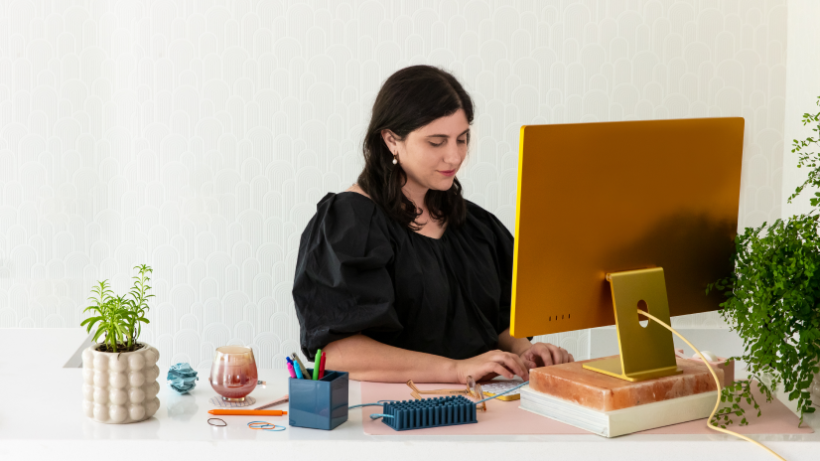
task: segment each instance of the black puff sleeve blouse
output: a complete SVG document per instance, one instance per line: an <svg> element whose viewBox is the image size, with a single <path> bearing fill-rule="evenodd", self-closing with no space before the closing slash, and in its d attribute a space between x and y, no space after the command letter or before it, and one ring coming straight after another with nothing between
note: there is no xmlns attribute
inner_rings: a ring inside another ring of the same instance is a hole
<svg viewBox="0 0 820 461"><path fill-rule="evenodd" d="M316 215L309 222L301 237L293 291L296 310L301 329L302 352L312 360L316 351L331 342L360 333L380 342L405 349L459 359L469 358L498 347L498 335L509 327L513 254L513 236L495 216L468 200L466 222L457 228L448 225L439 240L419 234L391 219L370 198L354 192L329 193L318 203Z"/></svg>

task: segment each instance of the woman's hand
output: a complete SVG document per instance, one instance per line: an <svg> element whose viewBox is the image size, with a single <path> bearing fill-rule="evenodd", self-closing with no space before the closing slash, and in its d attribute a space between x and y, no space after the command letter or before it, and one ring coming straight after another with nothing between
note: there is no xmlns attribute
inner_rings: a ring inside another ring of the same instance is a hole
<svg viewBox="0 0 820 461"><path fill-rule="evenodd" d="M511 379L516 375L520 376L523 380L528 380L528 369L520 357L515 354L499 350L495 350L467 359L455 361L455 367L456 379L461 383L466 383L468 376L472 376L476 381L490 379L498 375Z"/></svg>
<svg viewBox="0 0 820 461"><path fill-rule="evenodd" d="M574 362L574 357L564 349L549 343L534 343L527 349L520 353L520 358L527 367L529 369L565 363Z"/></svg>

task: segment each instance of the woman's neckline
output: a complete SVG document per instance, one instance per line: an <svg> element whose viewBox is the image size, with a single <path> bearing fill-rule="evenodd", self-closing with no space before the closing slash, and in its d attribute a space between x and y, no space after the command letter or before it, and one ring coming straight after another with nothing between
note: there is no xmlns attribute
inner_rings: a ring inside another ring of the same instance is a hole
<svg viewBox="0 0 820 461"><path fill-rule="evenodd" d="M407 229L410 233L425 239L433 241L441 241L447 234L449 227L449 222L445 227L440 237L436 238L425 235L411 229ZM348 194L353 194L361 197L371 203L376 204L370 198L360 193L353 191L341 191L343 192L335 193L335 195ZM388 221L391 218L387 217Z"/></svg>

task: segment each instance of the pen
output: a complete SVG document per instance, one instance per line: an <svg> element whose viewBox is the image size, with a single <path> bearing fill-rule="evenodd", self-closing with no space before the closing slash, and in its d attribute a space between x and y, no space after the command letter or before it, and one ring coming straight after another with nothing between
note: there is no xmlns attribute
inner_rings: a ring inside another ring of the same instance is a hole
<svg viewBox="0 0 820 461"><path fill-rule="evenodd" d="M304 379L304 377L300 368L300 367L292 362L291 363L291 367L294 368L294 372L296 376L296 379Z"/></svg>
<svg viewBox="0 0 820 461"><path fill-rule="evenodd" d="M297 378L294 368L291 361L287 358L286 357L287 364L287 368L292 379L293 378Z"/></svg>
<svg viewBox="0 0 820 461"><path fill-rule="evenodd" d="M323 379L325 372L326 352L323 352L320 363L319 372L319 379Z"/></svg>
<svg viewBox="0 0 820 461"><path fill-rule="evenodd" d="M301 372L301 376L298 377L301 379L310 379L310 376L309 376L306 368L299 358L296 354L297 353L292 353L291 357L295 363L294 368L298 367ZM297 370L297 375L299 375L299 373Z"/></svg>
<svg viewBox="0 0 820 461"><path fill-rule="evenodd" d="M322 351L321 349L318 349L315 356L314 363L313 376L313 380L318 380L319 378L319 370L321 361Z"/></svg>
<svg viewBox="0 0 820 461"><path fill-rule="evenodd" d="M250 410L228 409L216 409L212 410L209 410L208 414L219 415L237 415L280 416L288 414L286 410Z"/></svg>
<svg viewBox="0 0 820 461"><path fill-rule="evenodd" d="M257 406L254 410L261 410L265 408L283 403L284 403L289 401L289 397L290 396L286 395L276 400L271 401L261 405Z"/></svg>

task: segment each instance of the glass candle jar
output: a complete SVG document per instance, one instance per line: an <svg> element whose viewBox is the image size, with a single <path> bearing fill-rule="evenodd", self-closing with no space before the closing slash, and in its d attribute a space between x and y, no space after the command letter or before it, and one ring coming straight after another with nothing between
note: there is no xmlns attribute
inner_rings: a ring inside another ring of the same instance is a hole
<svg viewBox="0 0 820 461"><path fill-rule="evenodd" d="M252 349L239 346L224 346L216 349L215 355L210 374L209 381L216 392L221 395L223 400L241 402L257 386L258 375L255 360Z"/></svg>

